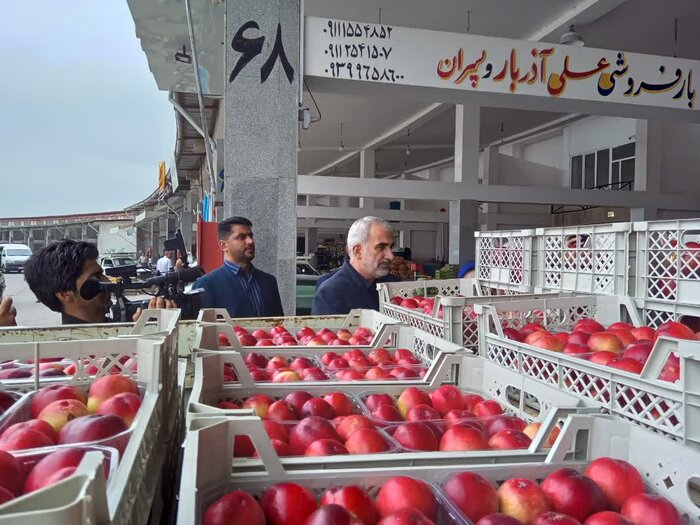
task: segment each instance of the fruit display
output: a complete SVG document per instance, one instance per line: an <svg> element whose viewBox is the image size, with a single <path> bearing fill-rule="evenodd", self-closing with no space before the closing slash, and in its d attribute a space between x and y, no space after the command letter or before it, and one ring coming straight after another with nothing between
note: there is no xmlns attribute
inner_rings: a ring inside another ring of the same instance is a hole
<svg viewBox="0 0 700 525"><path fill-rule="evenodd" d="M552 471L539 482L527 477L512 477L494 485L478 473L467 471L451 475L441 486L446 496L473 524L480 525L678 525L685 523L679 512L670 501L660 495L647 493L642 475L634 466L624 460L602 457L593 461L582 471L569 468L562 468Z"/></svg>
<svg viewBox="0 0 700 525"><path fill-rule="evenodd" d="M97 442L111 446L123 452L129 440L129 430L138 414L142 400L137 383L128 377L116 375L107 375L92 381L86 392L79 386L60 383L43 387L25 399L23 404L11 417L0 425L0 451L8 452L79 443Z"/></svg>
<svg viewBox="0 0 700 525"><path fill-rule="evenodd" d="M317 330L307 326L298 330L295 335L282 325L276 325L269 330L259 329L251 331L241 326L235 325L233 330L241 346L365 346L370 345L374 337L374 332L369 328L361 326L353 330L345 327L335 331L325 328ZM225 332L219 332L219 345L223 347L231 347L231 342Z"/></svg>
<svg viewBox="0 0 700 525"><path fill-rule="evenodd" d="M389 273L404 281L413 280L415 276L415 264L397 255L391 262L390 265Z"/></svg>
<svg viewBox="0 0 700 525"><path fill-rule="evenodd" d="M436 297L425 297L417 294L410 297L395 296L390 298L389 302L393 305L398 306L412 310L420 311L427 315L432 315L435 308ZM438 319L443 319L444 314L444 310L442 306L440 306L436 315Z"/></svg>
<svg viewBox="0 0 700 525"><path fill-rule="evenodd" d="M332 485L322 491L312 491L301 483L287 482L274 484L264 489L258 497L244 490L233 490L223 495L208 505L204 512L202 525L222 525L230 523L247 523L258 525L398 525L406 524L423 525L450 525L461 523L454 508L447 502L444 496L435 486L418 479L406 476L395 476L387 479L378 487L368 487L356 484Z"/></svg>
<svg viewBox="0 0 700 525"><path fill-rule="evenodd" d="M678 322L669 321L660 325L657 329L647 326L636 327L626 322L617 322L605 327L594 319L582 318L574 325L571 331L549 331L537 322L526 324L519 329L508 327L504 328L504 335L509 339L542 349L560 353L633 374L640 374L649 358L656 340L660 337L694 340L698 337L690 328ZM680 379L680 361L677 355L671 354L658 377L660 381L675 382Z"/></svg>

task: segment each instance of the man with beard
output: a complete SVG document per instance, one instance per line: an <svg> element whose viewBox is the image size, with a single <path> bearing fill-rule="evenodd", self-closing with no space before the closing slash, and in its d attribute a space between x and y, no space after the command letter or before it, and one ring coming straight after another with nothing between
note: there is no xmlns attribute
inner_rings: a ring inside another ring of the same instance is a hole
<svg viewBox="0 0 700 525"><path fill-rule="evenodd" d="M219 223L217 229L219 245L224 255L224 264L219 268L198 279L193 285L193 289L204 288L203 308L225 308L231 316L236 318L253 317L272 317L284 315L278 288L275 277L254 267L252 263L255 256L255 247L251 221L243 217L232 217Z"/></svg>
<svg viewBox="0 0 700 525"><path fill-rule="evenodd" d="M88 301L80 295L81 288L88 279L95 278L108 283L108 277L104 275L102 268L97 261L98 255L97 247L91 243L72 240L63 240L49 245L34 253L26 263L24 269L25 280L39 301L52 310L62 314L62 324L85 324L109 322L107 314L111 305L110 295L104 290ZM175 302L159 297L149 300L149 308L177 308ZM140 308L134 316L133 321L137 320L141 313Z"/></svg>
<svg viewBox="0 0 700 525"><path fill-rule="evenodd" d="M389 274L390 264L394 257L392 250L394 245L392 228L387 222L376 217L369 216L356 220L349 229L346 247L350 260L344 263L343 267L319 286L312 305L312 315L345 314L355 308L379 310L379 301L376 283L399 281L396 277Z"/></svg>

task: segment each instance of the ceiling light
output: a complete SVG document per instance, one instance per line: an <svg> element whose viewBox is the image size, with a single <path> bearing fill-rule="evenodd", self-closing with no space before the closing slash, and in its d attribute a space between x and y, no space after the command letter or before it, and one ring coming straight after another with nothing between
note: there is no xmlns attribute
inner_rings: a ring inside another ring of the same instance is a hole
<svg viewBox="0 0 700 525"><path fill-rule="evenodd" d="M576 33L573 25L571 25L568 32L564 33L560 38L559 43L561 45L565 45L577 47L584 47L584 42L580 36Z"/></svg>

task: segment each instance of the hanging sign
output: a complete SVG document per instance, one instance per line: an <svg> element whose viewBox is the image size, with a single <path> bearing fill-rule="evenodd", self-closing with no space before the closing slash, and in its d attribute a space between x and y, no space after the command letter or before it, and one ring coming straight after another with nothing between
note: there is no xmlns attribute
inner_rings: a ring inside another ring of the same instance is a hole
<svg viewBox="0 0 700 525"><path fill-rule="evenodd" d="M695 109L696 92L694 71L700 69L698 61L597 49L455 33L441 32L376 24L307 17L305 24L305 74L310 76L490 93L497 93L632 104L691 110Z"/></svg>

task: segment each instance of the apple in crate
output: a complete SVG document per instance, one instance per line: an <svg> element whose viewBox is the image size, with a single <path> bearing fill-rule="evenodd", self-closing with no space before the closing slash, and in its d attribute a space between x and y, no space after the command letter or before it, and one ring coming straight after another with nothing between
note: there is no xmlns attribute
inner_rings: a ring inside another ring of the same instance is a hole
<svg viewBox="0 0 700 525"><path fill-rule="evenodd" d="M365 373L364 378L370 381L378 381L391 380L396 379L391 374L387 372L383 369L379 367L372 367Z"/></svg>
<svg viewBox="0 0 700 525"><path fill-rule="evenodd" d="M0 451L0 487L5 489L10 492L13 497L21 494L25 476L24 467L13 455L5 451Z"/></svg>
<svg viewBox="0 0 700 525"><path fill-rule="evenodd" d="M669 321L659 326L656 331L654 341L660 337L665 337L681 339L694 340L695 336L694 332L688 327L681 323L673 321Z"/></svg>
<svg viewBox="0 0 700 525"><path fill-rule="evenodd" d="M271 372L282 369L285 369L289 367L287 361L284 357L278 356L273 356L267 363L265 368Z"/></svg>
<svg viewBox="0 0 700 525"><path fill-rule="evenodd" d="M312 398L305 402L300 413L302 418L310 416L315 416L330 420L335 418L337 414L331 405L323 399L319 398Z"/></svg>
<svg viewBox="0 0 700 525"><path fill-rule="evenodd" d="M588 340L587 345L592 351L606 351L618 353L621 352L624 346L621 340L616 334L609 332L597 332L592 334Z"/></svg>
<svg viewBox="0 0 700 525"><path fill-rule="evenodd" d="M5 379L18 379L31 377L32 373L30 369L22 368L14 368L8 369L0 370L0 380Z"/></svg>
<svg viewBox="0 0 700 525"><path fill-rule="evenodd" d="M379 513L374 501L364 489L358 486L351 485L348 486L332 488L325 491L321 497L320 504L324 506L333 504L342 506L355 516L356 516L366 525L376 524L379 520Z"/></svg>
<svg viewBox="0 0 700 525"><path fill-rule="evenodd" d="M383 435L375 429L365 428L352 433L349 438L345 441L345 446L349 454L365 454L380 453L389 450L390 445Z"/></svg>
<svg viewBox="0 0 700 525"><path fill-rule="evenodd" d="M59 432L69 421L88 415L88 409L86 405L80 401L75 399L62 399L53 402L43 408L37 418L43 420L51 425L56 432ZM117 376L106 376L105 379Z"/></svg>
<svg viewBox="0 0 700 525"><path fill-rule="evenodd" d="M3 435L0 439L0 451L10 451L23 450L51 446L55 444L55 440L50 438L47 434L33 428L28 427L19 429L8 434L3 433Z"/></svg>
<svg viewBox="0 0 700 525"><path fill-rule="evenodd" d="M441 419L440 413L432 407L428 405L415 405L410 409L406 415L405 420L410 422L413 421L432 421Z"/></svg>
<svg viewBox="0 0 700 525"><path fill-rule="evenodd" d="M464 424L459 424L448 428L441 438L439 445L439 450L444 451L458 451L481 450L487 450L488 444L483 433L480 429Z"/></svg>
<svg viewBox="0 0 700 525"><path fill-rule="evenodd" d="M37 419L31 419L31 420L15 423L4 430L0 436L1 439L8 437L14 433L26 429L34 430L45 434L54 443L56 439L56 432L50 424L43 420Z"/></svg>
<svg viewBox="0 0 700 525"><path fill-rule="evenodd" d="M300 376L295 372L291 370L279 370L273 374L272 378L272 382L295 382L301 380Z"/></svg>
<svg viewBox="0 0 700 525"><path fill-rule="evenodd" d="M584 523L584 525L636 525L617 512L611 511L604 511L591 515Z"/></svg>
<svg viewBox="0 0 700 525"><path fill-rule="evenodd" d="M306 519L303 525L364 525L363 522L358 519L342 506L334 504L330 504L322 507L317 510Z"/></svg>
<svg viewBox="0 0 700 525"><path fill-rule="evenodd" d="M411 450L436 451L440 448L438 438L429 425L419 422L409 422L398 426L394 431L393 438L403 446Z"/></svg>
<svg viewBox="0 0 700 525"><path fill-rule="evenodd" d="M114 415L120 417L129 428L137 414L142 402L141 397L130 392L126 392L117 395L110 398L101 405L96 412L97 414L108 415Z"/></svg>
<svg viewBox="0 0 700 525"><path fill-rule="evenodd" d="M303 455L308 446L315 441L319 439L332 439L339 441L341 440L332 424L328 420L315 416L311 416L301 420L298 424L296 424L290 432L289 443L294 455Z"/></svg>
<svg viewBox="0 0 700 525"><path fill-rule="evenodd" d="M523 525L521 521L517 519L502 513L494 513L483 517L474 525Z"/></svg>
<svg viewBox="0 0 700 525"><path fill-rule="evenodd" d="M546 495L554 511L573 517L582 522L592 514L610 509L607 499L600 487L590 478L573 469L565 468L553 472L546 477L542 483L541 488Z"/></svg>
<svg viewBox="0 0 700 525"><path fill-rule="evenodd" d="M301 411L302 406L309 400L314 397L309 393L305 391L296 391L289 394L283 399L295 407L296 411Z"/></svg>
<svg viewBox="0 0 700 525"><path fill-rule="evenodd" d="M521 431L513 429L505 429L497 432L491 436L488 442L488 448L498 450L503 450L526 449L530 446L531 440L526 434Z"/></svg>
<svg viewBox="0 0 700 525"><path fill-rule="evenodd" d="M485 421L488 434L491 436L502 430L511 429L522 431L527 427L527 423L521 419L514 416L504 415L499 415L494 417L489 418Z"/></svg>
<svg viewBox="0 0 700 525"><path fill-rule="evenodd" d="M428 407L432 407L431 395L415 387L407 387L402 393L397 400L396 404L402 416L405 418L410 409L418 405L427 405Z"/></svg>
<svg viewBox="0 0 700 525"><path fill-rule="evenodd" d="M381 421L388 422L397 422L404 421L400 413L396 407L392 405L380 405L371 412L371 416L376 419Z"/></svg>
<svg viewBox="0 0 700 525"><path fill-rule="evenodd" d="M512 478L502 483L498 490L501 512L518 520L524 524L531 524L537 516L551 510L547 497L537 483L525 478Z"/></svg>
<svg viewBox="0 0 700 525"><path fill-rule="evenodd" d="M115 375L101 377L95 380L90 386L88 393L88 400L87 405L89 413L93 413L98 409L101 404L111 397L124 392L129 392L138 395L139 391L136 382L125 376Z"/></svg>
<svg viewBox="0 0 700 525"><path fill-rule="evenodd" d="M432 406L443 416L451 410L458 409L462 409L466 408L464 399L461 392L457 387L450 385L443 385L433 392L430 395Z"/></svg>
<svg viewBox="0 0 700 525"><path fill-rule="evenodd" d="M617 353L608 351L598 351L589 356L588 360L594 363L602 365L607 365L613 360L617 359L618 355Z"/></svg>
<svg viewBox="0 0 700 525"><path fill-rule="evenodd" d="M522 431L525 434L532 440L534 440L536 435L539 433L541 426L541 422L533 422L525 427ZM551 448L556 440L560 432L560 427L555 426L550 433L545 442L544 445L545 448Z"/></svg>
<svg viewBox="0 0 700 525"><path fill-rule="evenodd" d="M267 520L267 525L303 525L309 516L317 510L318 506L314 494L306 488L294 483L285 482L276 484L266 490L260 498L260 504Z"/></svg>
<svg viewBox="0 0 700 525"><path fill-rule="evenodd" d="M638 470L628 462L622 460L605 457L597 459L590 463L585 472L585 475L596 483L607 499L612 510L619 511L626 500L633 495L645 492L644 480Z"/></svg>
<svg viewBox="0 0 700 525"><path fill-rule="evenodd" d="M394 401L392 397L388 394L371 394L364 400L365 404L370 412L374 411L377 408L381 405L385 405L394 406Z"/></svg>
<svg viewBox="0 0 700 525"><path fill-rule="evenodd" d="M23 489L23 493L29 493L48 486L72 474L78 466L86 453L86 449L78 447L68 448L55 451L38 461L29 473L24 483Z"/></svg>
<svg viewBox="0 0 700 525"><path fill-rule="evenodd" d="M574 518L561 513L553 512L548 512L543 514L542 514L535 519L532 525L581 525L580 521Z"/></svg>
<svg viewBox="0 0 700 525"><path fill-rule="evenodd" d="M264 418L266 415L270 405L274 403L274 400L268 396L263 394L257 394L245 400L243 404L243 408L248 408L253 409L258 417Z"/></svg>
<svg viewBox="0 0 700 525"><path fill-rule="evenodd" d="M444 415L444 419L447 429L462 422L466 420L474 418L476 416L470 410L464 409L453 409Z"/></svg>
<svg viewBox="0 0 700 525"><path fill-rule="evenodd" d="M333 393L326 394L323 399L333 408L337 416L349 416L355 412L355 407L350 398L341 392L331 392Z"/></svg>
<svg viewBox="0 0 700 525"><path fill-rule="evenodd" d="M363 429L374 429L374 424L363 415L353 414L343 418L336 426L337 434L344 440L346 440L355 433Z"/></svg>
<svg viewBox="0 0 700 525"><path fill-rule="evenodd" d="M256 499L246 492L241 490L237 490L228 493L218 499L208 507L204 515L203 521L203 525L225 525L231 523L243 523L247 525L265 525L266 523L264 512Z"/></svg>
<svg viewBox="0 0 700 525"><path fill-rule="evenodd" d="M634 328L633 327L630 331L634 338L638 341L642 340L655 341L655 336L656 330L650 327L646 326Z"/></svg>
<svg viewBox="0 0 700 525"><path fill-rule="evenodd" d="M420 480L405 476L399 476L388 479L381 487L377 496L377 507L382 518L386 518L394 513L406 508L413 508L419 511L426 517L434 522L437 520L438 504L436 499L429 485Z"/></svg>
<svg viewBox="0 0 700 525"><path fill-rule="evenodd" d="M255 352L251 352L244 357L245 364L249 367L254 366L260 368L266 368L268 363L268 359L264 356L260 354Z"/></svg>
<svg viewBox="0 0 700 525"><path fill-rule="evenodd" d="M55 401L65 399L72 399L80 401L85 405L86 399L82 391L78 387L67 385L52 385L39 389L32 398L30 406L30 413L33 418L37 418L44 407Z"/></svg>
<svg viewBox="0 0 700 525"><path fill-rule="evenodd" d="M327 439L319 439L308 445L304 452L304 456L320 456L343 455L347 455L348 451L344 445L339 441L335 439Z"/></svg>
<svg viewBox="0 0 700 525"><path fill-rule="evenodd" d="M300 374L303 381L325 381L329 379L320 369L316 367L311 367L313 368L303 369Z"/></svg>
<svg viewBox="0 0 700 525"><path fill-rule="evenodd" d="M57 440L58 444L65 444L96 441L105 439L116 435L127 430L127 426L122 418L114 415L110 415L92 414L72 420L65 425L58 434ZM122 451L119 446L115 446Z"/></svg>
<svg viewBox="0 0 700 525"><path fill-rule="evenodd" d="M278 400L269 405L265 416L267 419L279 421L291 421L299 419L299 413L295 407L290 403L284 400Z"/></svg>
<svg viewBox="0 0 700 525"><path fill-rule="evenodd" d="M658 495L641 493L634 495L627 499L623 505L620 513L636 525L653 525L657 524L670 525L681 525L685 523L674 506L666 499Z"/></svg>
<svg viewBox="0 0 700 525"><path fill-rule="evenodd" d="M481 402L474 406L473 410L475 417L486 417L499 415L503 413L503 409L499 403L493 400L486 400Z"/></svg>
<svg viewBox="0 0 700 525"><path fill-rule="evenodd" d="M575 324L573 328L573 332L584 332L590 334L600 332L604 332L605 328L598 322L593 319L585 318L580 320Z"/></svg>
<svg viewBox="0 0 700 525"><path fill-rule="evenodd" d="M469 472L462 472L451 477L443 487L444 492L448 497L472 522L476 522L484 516L498 512L499 508L499 498L495 486L477 473Z"/></svg>

